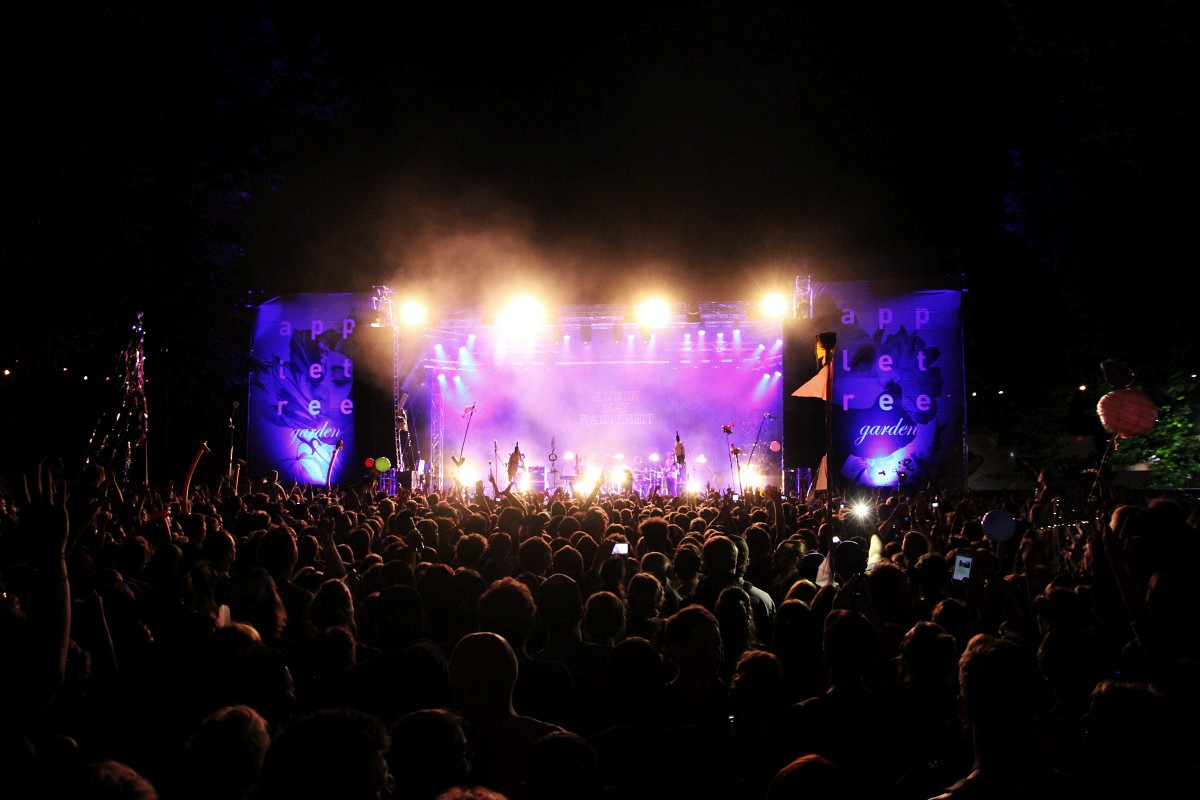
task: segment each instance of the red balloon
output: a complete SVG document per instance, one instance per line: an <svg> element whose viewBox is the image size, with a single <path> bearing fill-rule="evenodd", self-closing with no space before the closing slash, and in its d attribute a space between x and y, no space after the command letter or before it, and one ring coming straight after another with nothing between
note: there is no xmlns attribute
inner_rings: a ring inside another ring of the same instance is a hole
<svg viewBox="0 0 1200 800"><path fill-rule="evenodd" d="M364 462L364 466L367 468L371 468L374 467L375 459L371 457L367 457Z"/></svg>
<svg viewBox="0 0 1200 800"><path fill-rule="evenodd" d="M1111 391L1099 400L1097 409L1104 428L1113 433L1128 437L1138 436L1149 432L1158 421L1158 409L1146 394L1139 389L1130 387Z"/></svg>

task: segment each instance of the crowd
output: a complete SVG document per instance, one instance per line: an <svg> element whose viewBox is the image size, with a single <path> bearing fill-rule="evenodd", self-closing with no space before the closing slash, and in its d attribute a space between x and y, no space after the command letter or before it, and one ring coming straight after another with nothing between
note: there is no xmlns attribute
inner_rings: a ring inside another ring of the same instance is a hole
<svg viewBox="0 0 1200 800"><path fill-rule="evenodd" d="M713 797L752 800L830 797L890 800L1200 794L1200 596L1187 577L1199 519L1195 505L1167 496L1096 503L1082 519L1066 519L1053 487L989 497L924 487L850 498L791 498L772 487L738 497L716 491L683 497L596 490L587 497L474 487L436 492L280 485L273 477L238 493L190 486L183 495L120 485L113 473L94 465L73 472L45 461L0 485L0 712L3 797L277 800L309 797L512 800ZM998 508L1013 522L1001 536L983 523ZM971 555L971 573L956 580L953 565Z"/></svg>

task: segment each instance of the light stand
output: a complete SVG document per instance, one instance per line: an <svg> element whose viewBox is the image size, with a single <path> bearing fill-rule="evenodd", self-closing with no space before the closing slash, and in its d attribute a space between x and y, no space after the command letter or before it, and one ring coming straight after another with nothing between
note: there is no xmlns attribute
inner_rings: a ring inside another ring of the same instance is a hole
<svg viewBox="0 0 1200 800"><path fill-rule="evenodd" d="M747 460L747 467L752 467L754 455L761 437L762 432L768 419L772 418L771 413L765 413L762 419L753 444Z"/></svg>
<svg viewBox="0 0 1200 800"><path fill-rule="evenodd" d="M833 483L833 461L832 456L833 438L832 419L833 397L832 391L834 358L836 343L836 332L824 332L817 335L815 348L818 365L826 371L825 400L825 456L826 478L826 524L832 524Z"/></svg>

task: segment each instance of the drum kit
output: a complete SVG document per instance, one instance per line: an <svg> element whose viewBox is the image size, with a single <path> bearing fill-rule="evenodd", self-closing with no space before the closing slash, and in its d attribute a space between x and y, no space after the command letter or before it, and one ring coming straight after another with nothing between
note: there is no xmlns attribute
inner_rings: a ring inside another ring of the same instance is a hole
<svg viewBox="0 0 1200 800"><path fill-rule="evenodd" d="M652 492L665 496L678 496L680 487L684 480L684 467L673 459L663 462L656 462L650 467L641 467L642 461L640 457L634 461L637 465L633 477L633 490L644 497Z"/></svg>

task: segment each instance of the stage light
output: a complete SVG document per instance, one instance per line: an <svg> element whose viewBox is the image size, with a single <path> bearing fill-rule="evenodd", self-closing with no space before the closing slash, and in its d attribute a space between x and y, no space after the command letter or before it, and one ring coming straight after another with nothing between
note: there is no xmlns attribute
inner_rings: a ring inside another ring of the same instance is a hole
<svg viewBox="0 0 1200 800"><path fill-rule="evenodd" d="M592 328L590 324L585 324L581 326L580 335L581 340L584 345L589 345L592 340Z"/></svg>
<svg viewBox="0 0 1200 800"><path fill-rule="evenodd" d="M422 324L425 320L427 315L427 309L417 301L411 300L403 302L400 308L400 319L403 324L412 327Z"/></svg>
<svg viewBox="0 0 1200 800"><path fill-rule="evenodd" d="M770 293L761 300L759 306L760 311L763 317L767 319L783 319L790 309L790 301L779 293Z"/></svg>
<svg viewBox="0 0 1200 800"><path fill-rule="evenodd" d="M530 330L543 324L546 316L544 306L537 300L529 296L520 296L513 299L502 311L499 316L499 322L501 326L509 329Z"/></svg>
<svg viewBox="0 0 1200 800"><path fill-rule="evenodd" d="M658 328L665 327L670 317L670 311L667 303L663 299L653 298L635 306L635 313L637 321L644 327L654 327Z"/></svg>

